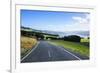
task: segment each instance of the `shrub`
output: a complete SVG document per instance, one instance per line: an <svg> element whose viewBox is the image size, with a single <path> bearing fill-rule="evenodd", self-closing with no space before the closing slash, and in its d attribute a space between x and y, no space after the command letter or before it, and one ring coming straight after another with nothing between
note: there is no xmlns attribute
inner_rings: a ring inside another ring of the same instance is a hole
<svg viewBox="0 0 100 73"><path fill-rule="evenodd" d="M66 41L79 42L80 42L81 38L80 36L75 35L71 35L69 36L65 36L64 39Z"/></svg>

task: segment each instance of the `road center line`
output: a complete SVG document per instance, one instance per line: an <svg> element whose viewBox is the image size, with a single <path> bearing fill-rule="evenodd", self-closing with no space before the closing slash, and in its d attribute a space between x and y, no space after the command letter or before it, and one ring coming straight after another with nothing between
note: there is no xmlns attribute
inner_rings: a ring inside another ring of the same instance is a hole
<svg viewBox="0 0 100 73"><path fill-rule="evenodd" d="M36 49L40 42L37 42L37 44L26 56L21 59L21 61L24 60L28 55L29 57L30 52L31 53Z"/></svg>
<svg viewBox="0 0 100 73"><path fill-rule="evenodd" d="M48 54L50 58L51 56L50 51L48 51Z"/></svg>
<svg viewBox="0 0 100 73"><path fill-rule="evenodd" d="M61 47L54 45L55 46L60 48L64 51L68 53L73 56L79 60L83 60L82 59L70 52Z"/></svg>

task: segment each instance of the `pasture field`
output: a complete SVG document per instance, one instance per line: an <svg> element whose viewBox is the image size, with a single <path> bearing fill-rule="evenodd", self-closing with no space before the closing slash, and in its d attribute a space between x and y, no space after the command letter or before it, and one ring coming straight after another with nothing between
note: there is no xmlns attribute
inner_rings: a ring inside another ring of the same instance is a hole
<svg viewBox="0 0 100 73"><path fill-rule="evenodd" d="M47 41L50 43L54 45L60 46L65 48L66 49L70 50L71 51L79 54L85 56L89 57L89 47L80 43L73 42L60 40L50 40L52 41Z"/></svg>
<svg viewBox="0 0 100 73"><path fill-rule="evenodd" d="M82 44L89 47L90 43L90 39L86 38L82 38L81 41Z"/></svg>

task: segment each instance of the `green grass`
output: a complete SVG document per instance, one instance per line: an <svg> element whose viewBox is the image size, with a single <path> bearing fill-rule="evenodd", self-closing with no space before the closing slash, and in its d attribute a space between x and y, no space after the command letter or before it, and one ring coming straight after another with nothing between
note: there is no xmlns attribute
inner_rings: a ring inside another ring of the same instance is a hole
<svg viewBox="0 0 100 73"><path fill-rule="evenodd" d="M90 43L90 39L86 38L82 38L81 40L81 44L82 44L89 47Z"/></svg>
<svg viewBox="0 0 100 73"><path fill-rule="evenodd" d="M81 39L81 42L89 42L89 39L88 38L85 38Z"/></svg>
<svg viewBox="0 0 100 73"><path fill-rule="evenodd" d="M89 57L89 47L81 44L82 43L69 42L70 41L57 40L52 40L50 41L49 42L49 43L60 46L64 47L64 48L69 50L73 52L79 53L81 55Z"/></svg>

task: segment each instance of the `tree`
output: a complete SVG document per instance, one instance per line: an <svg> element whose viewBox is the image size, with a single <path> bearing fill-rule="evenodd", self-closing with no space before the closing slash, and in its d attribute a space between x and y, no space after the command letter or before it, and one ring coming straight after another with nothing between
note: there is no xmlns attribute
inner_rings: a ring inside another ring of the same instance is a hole
<svg viewBox="0 0 100 73"><path fill-rule="evenodd" d="M44 35L41 33L36 33L35 35L37 39L44 39Z"/></svg>
<svg viewBox="0 0 100 73"><path fill-rule="evenodd" d="M80 42L81 38L80 36L75 35L71 35L69 36L65 36L64 39L66 41L79 42Z"/></svg>

